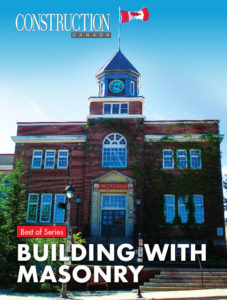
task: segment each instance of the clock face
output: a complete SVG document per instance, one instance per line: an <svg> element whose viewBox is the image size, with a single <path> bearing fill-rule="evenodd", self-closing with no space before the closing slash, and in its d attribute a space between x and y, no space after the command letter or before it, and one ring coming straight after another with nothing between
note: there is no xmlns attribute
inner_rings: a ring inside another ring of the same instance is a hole
<svg viewBox="0 0 227 300"><path fill-rule="evenodd" d="M110 82L109 85L109 90L113 93L119 93L123 91L124 87L124 82L120 80L114 80Z"/></svg>

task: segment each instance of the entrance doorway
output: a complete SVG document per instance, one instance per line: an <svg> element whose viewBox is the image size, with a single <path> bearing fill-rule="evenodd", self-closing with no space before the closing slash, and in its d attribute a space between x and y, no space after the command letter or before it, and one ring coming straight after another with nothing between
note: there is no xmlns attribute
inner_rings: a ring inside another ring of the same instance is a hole
<svg viewBox="0 0 227 300"><path fill-rule="evenodd" d="M126 214L126 196L124 195L104 195L102 196L101 207L101 236L104 237L125 237Z"/></svg>

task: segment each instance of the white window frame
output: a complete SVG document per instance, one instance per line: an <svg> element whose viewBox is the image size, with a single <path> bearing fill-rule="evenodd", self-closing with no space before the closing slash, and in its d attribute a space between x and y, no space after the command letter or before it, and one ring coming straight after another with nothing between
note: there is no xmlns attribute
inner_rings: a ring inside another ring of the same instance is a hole
<svg viewBox="0 0 227 300"><path fill-rule="evenodd" d="M54 169L55 167L56 154L56 150L49 150L49 149L45 151L45 156L44 169ZM53 167L48 167L46 166L47 158L47 153L49 152L54 152L54 158Z"/></svg>
<svg viewBox="0 0 227 300"><path fill-rule="evenodd" d="M41 195L41 199L40 212L40 223L49 223L51 222L52 208L52 203L53 195L50 193L44 193ZM42 221L42 212L44 204L45 204L47 203L43 203L43 199L45 195L49 195L51 196L50 203L50 210L49 219L46 221Z"/></svg>
<svg viewBox="0 0 227 300"><path fill-rule="evenodd" d="M176 213L175 200L175 195L171 194L167 194L165 195L164 196L164 208L165 222L168 224L172 224L175 218ZM173 210L174 212L172 220L167 222L167 210L166 201L166 197L172 197L174 201L174 202L175 203L170 205L173 206Z"/></svg>
<svg viewBox="0 0 227 300"><path fill-rule="evenodd" d="M60 149L59 151L58 149L58 154L57 165L57 169L68 169L69 154L69 150L65 149ZM63 151L68 153L67 158L67 165L68 166L64 167L59 166L59 164L60 152L64 152Z"/></svg>
<svg viewBox="0 0 227 300"><path fill-rule="evenodd" d="M37 193L29 193L28 200L27 213L26 222L29 223L36 223L37 221L38 212L39 200L39 194ZM36 207L36 215L35 220L30 220L28 219L29 215L30 205L34 205L35 203ZM30 200L31 196L37 196L36 202L34 202L30 203Z"/></svg>
<svg viewBox="0 0 227 300"><path fill-rule="evenodd" d="M59 196L64 197L64 199L63 203L66 203L66 195L64 194L55 194L54 205L53 219L53 223L59 224L63 224L65 221L64 222L65 218L65 209L62 209L58 207L57 197ZM60 222L56 221L56 211L57 209L61 210L63 215L63 222Z"/></svg>
<svg viewBox="0 0 227 300"><path fill-rule="evenodd" d="M189 214L189 212L186 205L188 202L188 195L184 195L186 196L179 196L178 199L178 215L180 218L182 223L185 224L188 222ZM180 212L181 212L181 209L180 209L182 206L183 210L184 208L187 215L187 218L185 222L182 221L182 216ZM180 203L180 201L182 198L182 203Z"/></svg>
<svg viewBox="0 0 227 300"><path fill-rule="evenodd" d="M200 149L199 149L190 149L190 167L193 169L201 169L202 167L201 151ZM192 153L191 155L192 151L199 151L200 165L200 167L193 167L192 164L192 155L193 157Z"/></svg>
<svg viewBox="0 0 227 300"><path fill-rule="evenodd" d="M177 168L182 169L184 169L188 168L187 154L187 150L185 149L177 149L177 164ZM179 164L179 160L178 159L181 157L185 157L186 159L186 166L185 167L181 167ZM185 151L185 155L179 155L179 151Z"/></svg>
<svg viewBox="0 0 227 300"><path fill-rule="evenodd" d="M99 94L100 96L104 96L105 92L105 85L103 81L101 81L99 85Z"/></svg>
<svg viewBox="0 0 227 300"><path fill-rule="evenodd" d="M43 150L39 149L35 149L34 151L33 149L32 164L32 169L42 169L43 159ZM36 167L38 166L34 166L34 161L36 157L37 157L41 158L41 162L40 166ZM41 152L41 155L37 156L35 156L35 152L37 151Z"/></svg>
<svg viewBox="0 0 227 300"><path fill-rule="evenodd" d="M163 169L174 169L174 153L172 149L163 149L162 153L163 157L162 161L163 165ZM165 163L164 160L165 157L171 157L168 155L169 156L164 155L164 151L171 151L172 155L171 154L172 160L172 166L170 167L165 167Z"/></svg>
<svg viewBox="0 0 227 300"><path fill-rule="evenodd" d="M122 134L116 133L111 133L105 137L103 141L102 152L102 167L105 168L127 168L127 143L126 139ZM104 149L106 148L123 148L121 149L125 148L125 165L123 166L104 166ZM104 144L105 140L112 135L117 135L121 136L121 140L120 138L119 143L122 139L122 137L125 141L125 144Z"/></svg>
<svg viewBox="0 0 227 300"><path fill-rule="evenodd" d="M198 224L203 224L205 221L204 206L204 199L203 195L199 194L196 194L194 195L193 196L194 212L195 223ZM196 206L194 201L194 197L198 197L198 196L202 198L202 206L201 204L203 211L202 209L203 218L202 222L197 222L196 219Z"/></svg>
<svg viewBox="0 0 227 300"><path fill-rule="evenodd" d="M103 103L103 115L128 115L129 113L129 103L127 102L123 102L121 103ZM105 114L105 111L104 106L107 104L111 105L110 114ZM117 114L113 114L113 105L119 105L119 113ZM125 104L127 105L127 113L121 113L121 105L122 105Z"/></svg>
<svg viewBox="0 0 227 300"><path fill-rule="evenodd" d="M135 94L135 81L132 80L130 83L130 93L133 97Z"/></svg>

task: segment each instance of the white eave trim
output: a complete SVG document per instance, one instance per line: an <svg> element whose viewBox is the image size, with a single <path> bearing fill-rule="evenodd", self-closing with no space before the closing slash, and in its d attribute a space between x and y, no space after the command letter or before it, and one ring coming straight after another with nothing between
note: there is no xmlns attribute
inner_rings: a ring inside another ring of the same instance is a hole
<svg viewBox="0 0 227 300"><path fill-rule="evenodd" d="M49 136L41 135L39 136L13 136L11 137L14 142L17 143L57 143L76 142L86 142L87 137L85 136L87 135L57 135Z"/></svg>
<svg viewBox="0 0 227 300"><path fill-rule="evenodd" d="M102 118L119 119L145 119L145 116L140 114L134 114L136 115L128 114L114 114L106 115L102 114L104 115L89 115L88 114L87 119L95 119Z"/></svg>
<svg viewBox="0 0 227 300"><path fill-rule="evenodd" d="M164 143L165 142L184 142L202 141L206 141L206 137L210 136L207 134L186 134L170 135L166 134L168 135L145 135L145 141L148 142L160 142L162 139ZM224 136L224 135L213 134L212 137L217 138L219 138L221 143Z"/></svg>
<svg viewBox="0 0 227 300"><path fill-rule="evenodd" d="M28 122L22 123L24 122L19 122L18 121L17 126L64 126L71 125L69 126L74 125L74 126L77 125L84 125L87 123L85 122Z"/></svg>
<svg viewBox="0 0 227 300"><path fill-rule="evenodd" d="M169 120L171 121L147 121L144 123L148 125L165 124L163 125L168 124L180 124L178 123L183 124L204 124L209 123L207 124L219 123L219 120L179 120L173 121Z"/></svg>
<svg viewBox="0 0 227 300"><path fill-rule="evenodd" d="M138 101L144 103L144 97L140 96L136 96L138 97L92 97L88 98L88 101L89 103L94 102L106 102L104 103L111 102L134 102Z"/></svg>

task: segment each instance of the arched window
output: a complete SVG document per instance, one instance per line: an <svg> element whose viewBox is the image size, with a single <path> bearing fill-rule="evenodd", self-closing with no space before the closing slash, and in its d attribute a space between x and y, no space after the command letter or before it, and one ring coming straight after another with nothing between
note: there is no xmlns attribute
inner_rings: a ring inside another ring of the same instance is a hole
<svg viewBox="0 0 227 300"><path fill-rule="evenodd" d="M122 135L115 133L109 135L104 139L103 143L102 162L102 166L105 167L114 167L123 168L127 166L127 145L126 140Z"/></svg>

